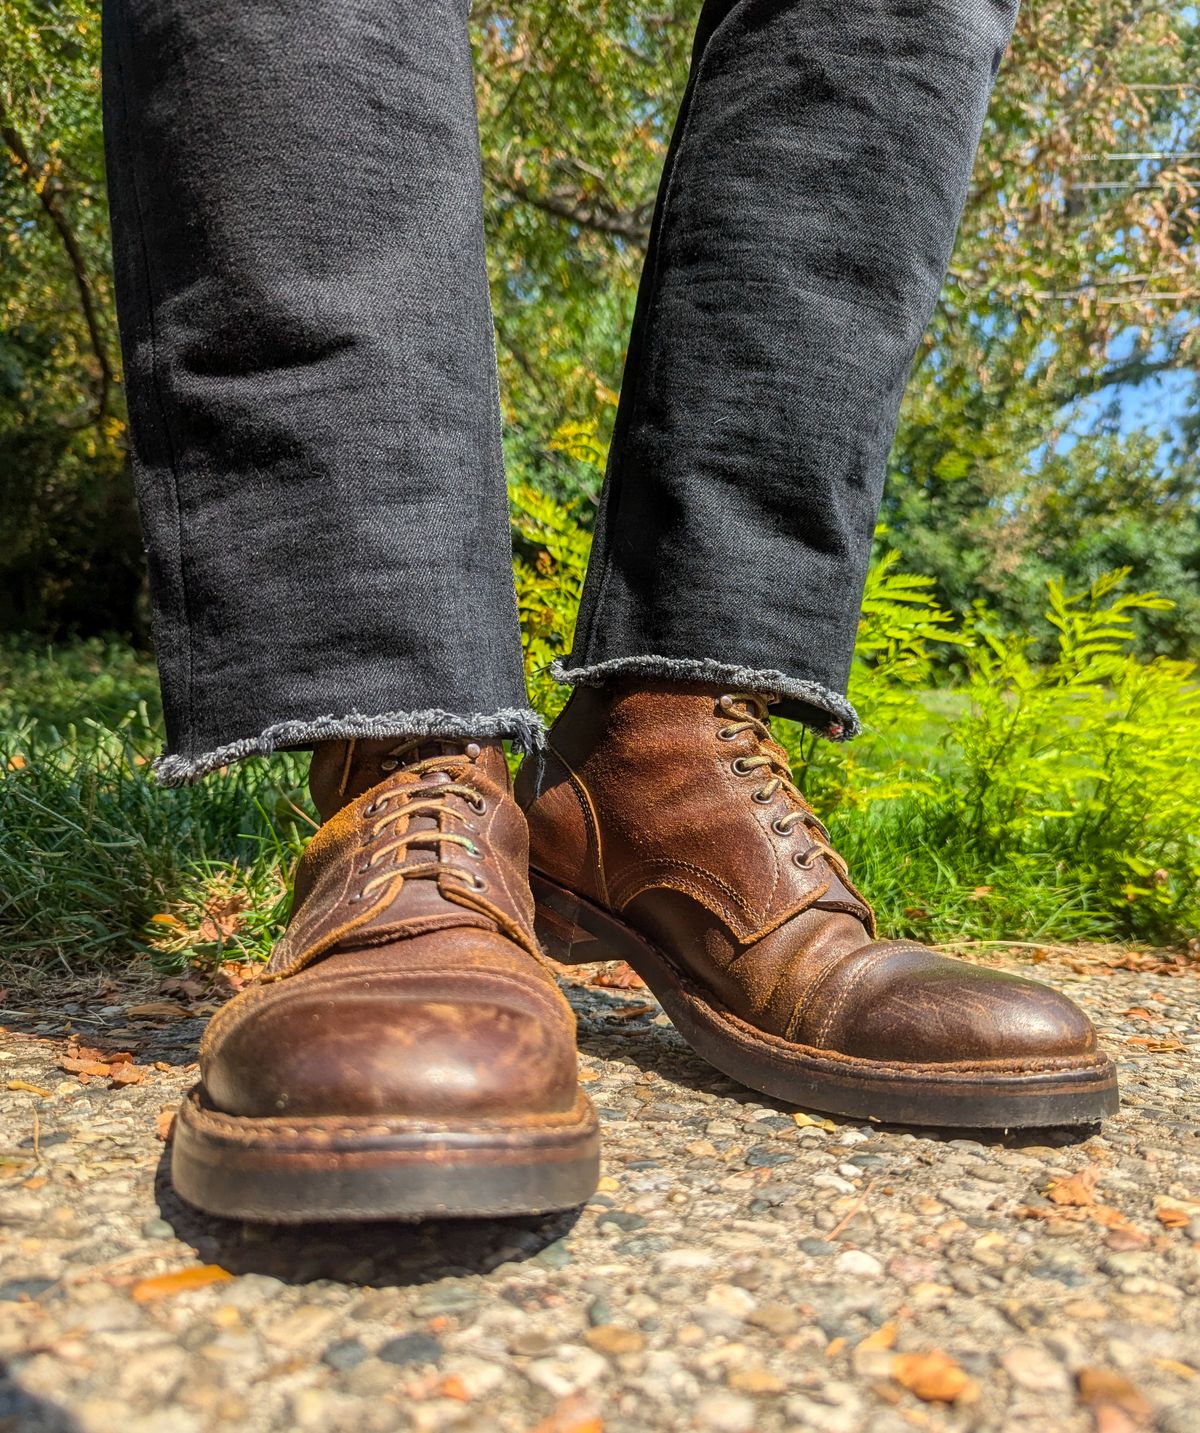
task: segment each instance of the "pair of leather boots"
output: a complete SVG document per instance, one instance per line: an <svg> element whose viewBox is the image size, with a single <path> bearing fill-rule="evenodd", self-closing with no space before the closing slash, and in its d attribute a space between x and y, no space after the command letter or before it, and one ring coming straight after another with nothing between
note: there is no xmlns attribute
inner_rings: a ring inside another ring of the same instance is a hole
<svg viewBox="0 0 1200 1433"><path fill-rule="evenodd" d="M624 958L642 975L685 1040L710 1063L747 1086L788 1103L857 1119L985 1129L1091 1123L1117 1107L1116 1076L1085 1015L1061 993L1019 977L950 960L910 941L877 939L872 911L792 780L785 754L768 729L768 698L681 682L578 688L551 731L547 749L526 760L513 790L501 744L422 739L328 743L314 753L310 785L323 822L298 865L293 916L261 979L214 1015L201 1046L201 1080L179 1112L172 1175L183 1198L213 1213L274 1222L534 1213L578 1205L594 1191L598 1172L597 1117L577 1081L574 1017L541 951L564 963Z"/></svg>

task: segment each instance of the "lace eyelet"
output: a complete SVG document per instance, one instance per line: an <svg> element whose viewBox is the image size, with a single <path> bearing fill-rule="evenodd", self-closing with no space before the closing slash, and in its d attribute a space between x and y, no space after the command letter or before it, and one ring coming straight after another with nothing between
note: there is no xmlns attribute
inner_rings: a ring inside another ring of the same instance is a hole
<svg viewBox="0 0 1200 1433"><path fill-rule="evenodd" d="M367 874L373 867L373 861L367 861L357 869L359 874Z"/></svg>
<svg viewBox="0 0 1200 1433"><path fill-rule="evenodd" d="M359 903L364 897L366 893L361 891L350 895L347 899L347 903Z"/></svg>
<svg viewBox="0 0 1200 1433"><path fill-rule="evenodd" d="M472 884L475 891L482 892L488 888L488 884L486 880L478 876L474 876Z"/></svg>
<svg viewBox="0 0 1200 1433"><path fill-rule="evenodd" d="M727 727L723 727L717 731L717 739L723 741L730 741L736 738L737 733L730 731Z"/></svg>
<svg viewBox="0 0 1200 1433"><path fill-rule="evenodd" d="M764 790L761 789L752 793L752 799L758 804L767 805L772 802L773 796L769 794L765 794Z"/></svg>
<svg viewBox="0 0 1200 1433"><path fill-rule="evenodd" d="M481 798L477 801L469 801L472 810L479 816L486 814L488 808L485 800Z"/></svg>
<svg viewBox="0 0 1200 1433"><path fill-rule="evenodd" d="M474 843L471 844L465 848L468 856L473 859L481 861L485 859L484 852Z"/></svg>
<svg viewBox="0 0 1200 1433"><path fill-rule="evenodd" d="M793 831L793 826L784 824L785 818L777 818L771 822L771 829L777 834L785 837L791 835Z"/></svg>
<svg viewBox="0 0 1200 1433"><path fill-rule="evenodd" d="M380 769L385 772L393 772L399 767L399 761L394 758L387 758L380 762Z"/></svg>
<svg viewBox="0 0 1200 1433"><path fill-rule="evenodd" d="M738 756L731 762L731 768L736 775L743 776L750 775L756 768L746 765L745 758Z"/></svg>
<svg viewBox="0 0 1200 1433"><path fill-rule="evenodd" d="M809 852L798 852L793 855L793 863L802 870L811 870L821 854L818 848L810 848Z"/></svg>

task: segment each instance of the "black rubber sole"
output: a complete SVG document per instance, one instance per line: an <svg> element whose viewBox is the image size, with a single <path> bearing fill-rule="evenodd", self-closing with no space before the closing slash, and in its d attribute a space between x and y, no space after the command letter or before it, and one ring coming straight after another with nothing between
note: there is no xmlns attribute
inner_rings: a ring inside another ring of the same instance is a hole
<svg viewBox="0 0 1200 1433"><path fill-rule="evenodd" d="M1039 1061L1024 1067L1001 1062L915 1065L855 1058L793 1043L758 1030L720 1006L675 968L667 956L614 916L534 871L530 878L537 906L537 933L550 957L567 964L623 958L642 976L687 1044L717 1069L747 1087L789 1103L830 1114L887 1123L963 1129L1015 1129L1094 1124L1119 1109L1116 1068L1106 1055Z"/></svg>
<svg viewBox="0 0 1200 1433"><path fill-rule="evenodd" d="M187 1203L217 1216L281 1224L315 1221L419 1220L538 1214L575 1207L593 1195L599 1178L599 1130L591 1104L581 1093L575 1110L561 1120L532 1118L519 1122L480 1121L459 1128L365 1118L331 1121L234 1118L208 1108L199 1085L181 1105L175 1124L171 1168L174 1188Z"/></svg>

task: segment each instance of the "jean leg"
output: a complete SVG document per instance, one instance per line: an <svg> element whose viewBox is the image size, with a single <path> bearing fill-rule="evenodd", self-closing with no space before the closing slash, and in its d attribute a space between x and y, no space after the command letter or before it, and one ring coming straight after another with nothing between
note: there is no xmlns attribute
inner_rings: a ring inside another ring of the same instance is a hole
<svg viewBox="0 0 1200 1433"><path fill-rule="evenodd" d="M135 469L150 566L169 751L157 768L165 781L187 780L237 757L337 737L461 732L532 739L538 725L524 690L502 461L494 341L484 257L479 145L464 0L310 0L105 0L105 119L118 297Z"/></svg>
<svg viewBox="0 0 1200 1433"><path fill-rule="evenodd" d="M626 673L710 681L781 695L781 710L838 739L856 734L859 722L845 695L870 547L903 388L949 261L993 80L1015 20L1016 0L707 0L700 19L688 87L666 161L636 311L596 538L571 655L557 669L563 681L597 682Z"/></svg>

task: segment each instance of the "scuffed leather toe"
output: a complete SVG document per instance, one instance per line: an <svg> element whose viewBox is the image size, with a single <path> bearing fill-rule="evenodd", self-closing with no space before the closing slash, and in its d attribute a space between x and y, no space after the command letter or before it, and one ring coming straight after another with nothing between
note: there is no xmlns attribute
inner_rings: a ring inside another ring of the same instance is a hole
<svg viewBox="0 0 1200 1433"><path fill-rule="evenodd" d="M456 968L443 970L421 960L424 953L435 959L437 937L426 936L404 943L403 964L390 946L337 956L287 981L263 988L259 997L244 1006L239 1019L225 1023L201 1062L208 1098L224 1113L248 1117L380 1116L441 1121L569 1111L576 1093L573 1022L558 989L512 957L501 938L480 933L472 962L460 951ZM468 988L463 987L463 965L475 967Z"/></svg>
<svg viewBox="0 0 1200 1433"><path fill-rule="evenodd" d="M797 1011L789 1037L805 1044L863 1058L921 1064L1002 1060L1009 1064L1092 1054L1097 1044L1091 1020L1068 998L1050 987L1017 975L962 963L905 941L885 941L866 946L831 966Z"/></svg>

